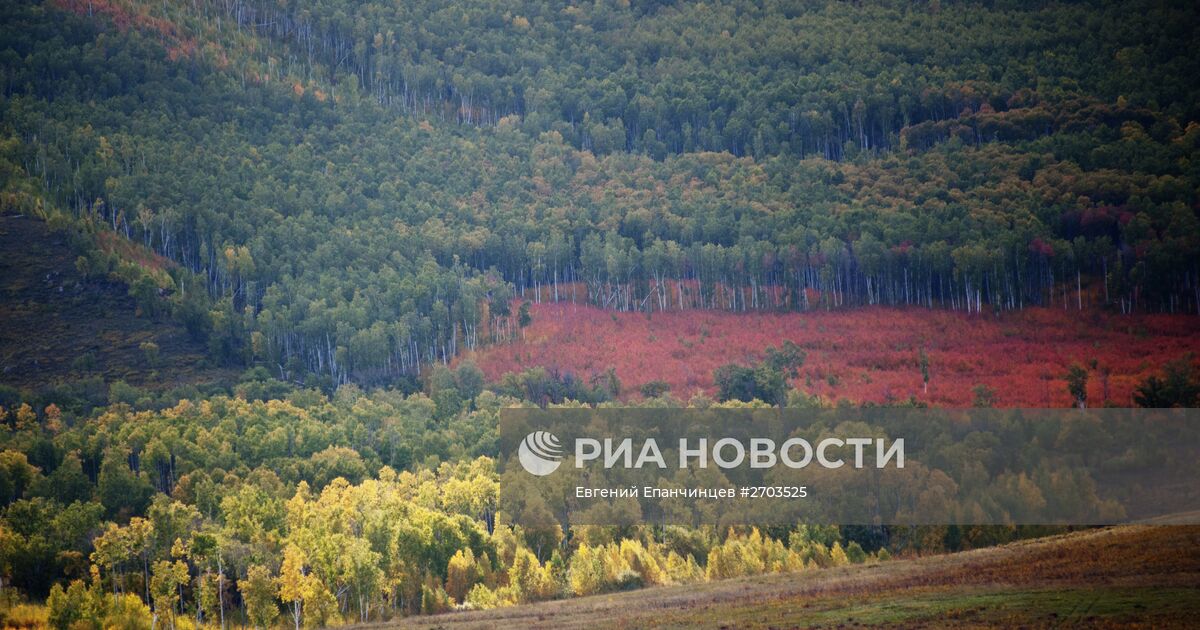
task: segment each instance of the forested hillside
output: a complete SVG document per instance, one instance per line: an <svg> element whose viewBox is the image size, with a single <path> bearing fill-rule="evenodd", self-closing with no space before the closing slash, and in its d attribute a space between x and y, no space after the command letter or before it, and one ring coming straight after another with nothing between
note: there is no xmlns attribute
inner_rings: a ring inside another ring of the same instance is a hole
<svg viewBox="0 0 1200 630"><path fill-rule="evenodd" d="M167 273L123 273L143 286L144 307L173 312L220 363L266 365L280 378L320 384L390 384L459 352L514 337L520 325L508 298L579 301L621 310L848 308L866 304L913 305L983 313L1044 305L1193 314L1200 308L1198 190L1197 17L1191 3L992 4L792 3L604 3L564 7L543 3L298 3L56 0L5 4L1 21L5 211L58 214L82 234L113 233L178 264ZM103 276L121 263L109 256L83 265Z"/></svg>
<svg viewBox="0 0 1200 630"><path fill-rule="evenodd" d="M498 511L497 418L502 407L636 404L655 408L776 406L1198 406L1200 393L1200 81L1200 9L1188 2L682 2L175 0L20 0L0 3L0 327L0 626L72 628L324 627L464 608L486 609L656 585L694 585L742 576L884 562L892 555L965 550L1060 531L1062 527L1000 526L579 527L566 529L555 517L519 528ZM980 469L969 490L1002 492L1009 514L1064 497L1090 510L1103 502L1082 478L1016 478L1007 470ZM915 507L935 498L914 483L900 490ZM989 462L995 436L978 436L978 461ZM1152 566L1184 571L1150 546Z"/></svg>

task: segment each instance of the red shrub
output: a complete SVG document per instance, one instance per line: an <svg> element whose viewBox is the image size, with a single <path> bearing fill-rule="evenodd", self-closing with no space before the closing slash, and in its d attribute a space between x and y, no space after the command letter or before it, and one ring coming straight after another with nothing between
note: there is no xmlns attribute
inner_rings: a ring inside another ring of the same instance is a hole
<svg viewBox="0 0 1200 630"><path fill-rule="evenodd" d="M1106 379L1109 402L1128 407L1135 384L1166 362L1191 351L1200 355L1200 321L1194 316L1143 315L1131 316L1035 308L996 317L919 309L868 308L834 312L740 314L697 310L663 313L617 313L571 304L533 305L533 320L524 341L487 348L472 357L490 379L536 365L586 377L614 366L628 397L636 397L639 385L658 379L670 383L673 395L685 400L698 391L713 393L712 371L723 363L758 361L767 347L791 339L809 354L795 385L806 392L832 399L881 402L913 396L934 406L961 407L972 405L976 384L993 388L997 405L1008 407L1065 407L1071 402L1063 377L1072 362L1096 362L1088 384L1091 404L1102 405ZM931 379L927 395L923 390L918 354L923 347L929 356Z"/></svg>

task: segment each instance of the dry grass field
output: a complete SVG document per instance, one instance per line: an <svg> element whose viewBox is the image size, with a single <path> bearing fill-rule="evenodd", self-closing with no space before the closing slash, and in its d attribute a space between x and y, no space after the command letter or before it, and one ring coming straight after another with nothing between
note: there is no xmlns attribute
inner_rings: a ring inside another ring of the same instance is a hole
<svg viewBox="0 0 1200 630"><path fill-rule="evenodd" d="M976 627L1177 627L1196 627L1200 620L1200 527L1170 526L1125 526L1091 530L974 551L791 574L779 574L693 585L665 587L487 611L451 613L439 616L412 618L377 628L699 628L760 628L893 626L909 628Z"/></svg>

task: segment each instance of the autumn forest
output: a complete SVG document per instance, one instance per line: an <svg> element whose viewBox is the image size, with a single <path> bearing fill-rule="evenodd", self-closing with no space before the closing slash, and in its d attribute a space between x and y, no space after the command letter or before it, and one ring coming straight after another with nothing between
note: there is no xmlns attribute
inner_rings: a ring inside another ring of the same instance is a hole
<svg viewBox="0 0 1200 630"><path fill-rule="evenodd" d="M741 528L514 526L498 508L497 425L500 409L513 406L790 407L1200 407L1200 11L1189 2L852 2L605 0L589 3L459 1L19 0L0 3L0 470L0 628L326 627L773 573L805 572L985 547L1066 531L1062 526L863 527L823 523Z"/></svg>

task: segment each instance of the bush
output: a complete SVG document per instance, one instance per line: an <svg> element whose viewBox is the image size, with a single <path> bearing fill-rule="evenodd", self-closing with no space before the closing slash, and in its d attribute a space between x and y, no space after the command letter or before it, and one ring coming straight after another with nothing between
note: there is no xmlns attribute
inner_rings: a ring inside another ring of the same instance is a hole
<svg viewBox="0 0 1200 630"><path fill-rule="evenodd" d="M860 545L857 541L851 541L846 548L846 555L850 562L856 564L862 563L866 561L867 555Z"/></svg>
<svg viewBox="0 0 1200 630"><path fill-rule="evenodd" d="M45 607L29 604L17 604L9 608L0 610L0 621L5 629L22 630L26 629L33 630L39 630L48 626L48 611Z"/></svg>
<svg viewBox="0 0 1200 630"><path fill-rule="evenodd" d="M72 369L78 371L90 371L96 369L97 363L97 359L94 352L89 351L74 358L71 363Z"/></svg>
<svg viewBox="0 0 1200 630"><path fill-rule="evenodd" d="M160 349L158 345L151 341L149 341L140 343L139 347L143 354L147 365L152 368L159 366L160 353Z"/></svg>
<svg viewBox="0 0 1200 630"><path fill-rule="evenodd" d="M499 607L504 604L498 596L496 592L490 589L484 584L480 583L473 586L467 594L462 607L469 610L486 610Z"/></svg>
<svg viewBox="0 0 1200 630"><path fill-rule="evenodd" d="M1195 407L1200 400L1200 375L1192 364L1191 354L1182 358L1169 362L1164 366L1162 376L1152 375L1138 385L1133 395L1136 406L1146 408Z"/></svg>
<svg viewBox="0 0 1200 630"><path fill-rule="evenodd" d="M426 615L443 613L449 611L452 606L450 597L440 585L436 586L425 584L422 589L421 613Z"/></svg>
<svg viewBox="0 0 1200 630"><path fill-rule="evenodd" d="M68 630L84 617L89 606L89 593L81 580L74 580L65 591L60 585L56 584L52 587L47 600L48 623L57 630Z"/></svg>
<svg viewBox="0 0 1200 630"><path fill-rule="evenodd" d="M974 395L973 406L977 408L990 408L994 406L996 394L995 390L988 386L983 384L978 384L972 390Z"/></svg>
<svg viewBox="0 0 1200 630"><path fill-rule="evenodd" d="M124 630L150 630L152 623L152 615L150 609L138 596L131 593L125 593L110 602L103 626L107 628L120 628Z"/></svg>
<svg viewBox="0 0 1200 630"><path fill-rule="evenodd" d="M613 590L622 591L639 589L645 587L645 582L642 576L635 571L627 569L617 574L613 583Z"/></svg>
<svg viewBox="0 0 1200 630"><path fill-rule="evenodd" d="M669 384L661 380L654 380L643 384L640 388L640 392L644 398L657 398L670 391L671 388Z"/></svg>
<svg viewBox="0 0 1200 630"><path fill-rule="evenodd" d="M844 551L839 542L835 542L831 548L829 556L830 558L831 566L842 566L849 564L850 560L847 553Z"/></svg>

